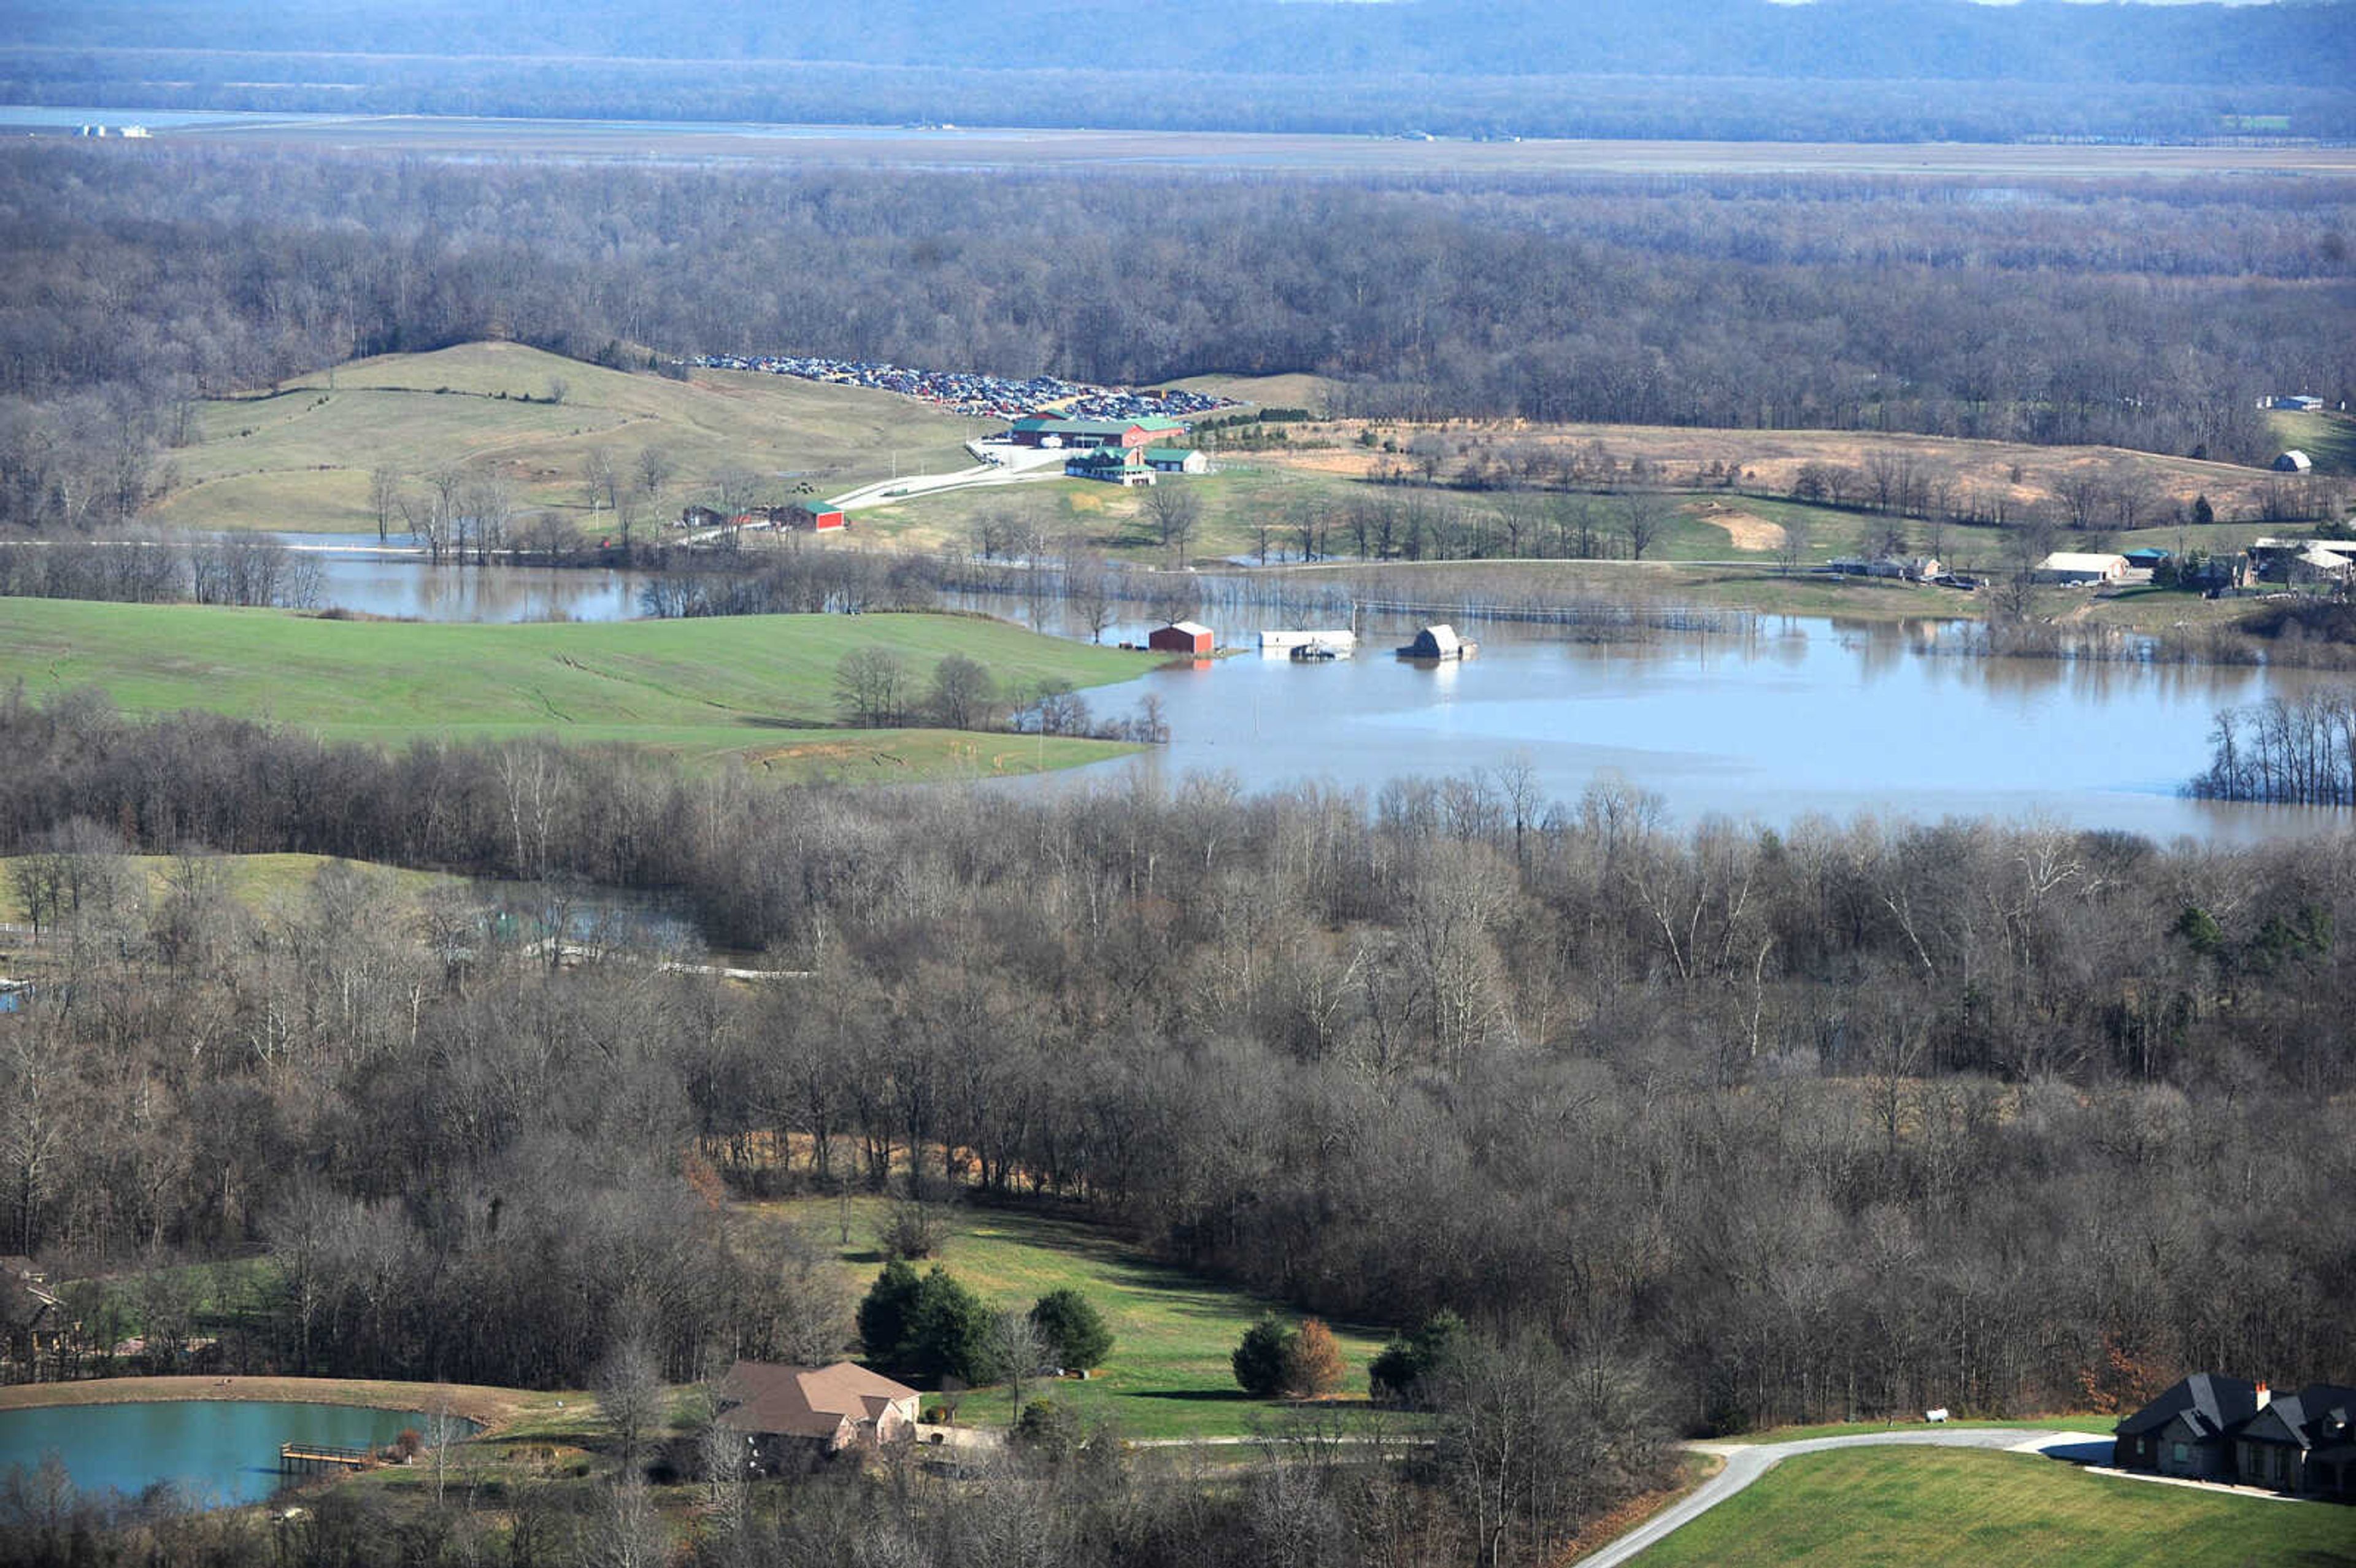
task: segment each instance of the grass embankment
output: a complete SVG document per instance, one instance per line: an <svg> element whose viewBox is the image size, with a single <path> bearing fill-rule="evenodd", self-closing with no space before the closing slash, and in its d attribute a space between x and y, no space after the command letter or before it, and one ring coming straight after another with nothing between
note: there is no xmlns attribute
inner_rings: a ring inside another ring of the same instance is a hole
<svg viewBox="0 0 2356 1568"><path fill-rule="evenodd" d="M1106 1364L1086 1381L1068 1379L1025 1386L1025 1400L1047 1393L1068 1401L1088 1419L1110 1417L1130 1440L1241 1436L1281 1406L1248 1396L1235 1384L1229 1358L1243 1333L1270 1304L1154 1260L1102 1228L1007 1210L965 1209L947 1214L948 1241L923 1270L938 1262L994 1307L1023 1307L1057 1287L1079 1290L1101 1311L1116 1339ZM812 1199L749 1205L742 1213L745 1223L798 1222L834 1251L862 1293L884 1265L874 1240L888 1210L881 1200L853 1200L848 1243L842 1241L838 1200ZM1375 1331L1333 1326L1348 1369L1342 1398L1364 1406L1366 1367L1387 1337ZM1008 1392L997 1388L969 1394L957 1412L959 1424L1005 1427L1012 1415Z"/></svg>
<svg viewBox="0 0 2356 1568"><path fill-rule="evenodd" d="M582 479L590 450L604 447L626 477L642 449L660 448L672 469L661 490L641 505L637 528L648 539L687 502L706 500L716 475L734 467L762 477L765 501L783 500L800 483L825 496L897 472L943 472L970 464L959 443L990 427L894 394L752 373L698 370L691 382L607 369L512 344L477 342L426 354L376 357L284 383L273 393L206 401L197 416L198 443L171 453L178 482L154 512L159 521L192 528L374 533L370 470L391 464L417 490L423 475L446 464L495 473L509 481L519 515L553 509L600 533L613 528L611 514L591 511ZM562 400L552 400L552 381L564 382Z"/></svg>
<svg viewBox="0 0 2356 1568"><path fill-rule="evenodd" d="M1901 1421L1868 1421L1794 1425L1737 1435L1709 1441L1728 1445L1770 1445L1819 1438L1879 1433L1927 1426L1919 1420ZM1958 1426L2081 1433L2108 1433L2119 1418L2115 1414L2091 1413L1995 1419L1956 1417L1954 1424Z"/></svg>
<svg viewBox="0 0 2356 1568"><path fill-rule="evenodd" d="M534 1435L569 1413L588 1408L584 1394L468 1385L368 1380L237 1375L224 1376L130 1376L54 1383L0 1386L0 1410L171 1401L236 1401L359 1406L433 1413L443 1412L481 1424L489 1436Z"/></svg>
<svg viewBox="0 0 2356 1568"><path fill-rule="evenodd" d="M1970 1568L1997 1563L2107 1568L2166 1562L2229 1565L2356 1565L2356 1517L2344 1508L2233 1496L2091 1474L2050 1460L1988 1451L1883 1448L1807 1455L1786 1460L1763 1479L1673 1533L1638 1560L1649 1568L1690 1564L1944 1564Z"/></svg>
<svg viewBox="0 0 2356 1568"><path fill-rule="evenodd" d="M1004 692L1030 692L1050 677L1084 687L1130 678L1151 667L1151 656L1080 645L971 617L917 615L727 617L689 621L502 625L328 621L276 612L25 600L0 600L0 684L20 678L35 692L96 685L126 710L157 714L192 707L295 725L331 738L395 743L427 736L477 740L541 733L573 742L632 743L693 760L738 759L783 776L905 781L1019 773L1099 760L1130 749L1108 742L937 731L837 729L832 672L847 651L871 645L900 654L921 684L942 657L959 653L986 666Z"/></svg>

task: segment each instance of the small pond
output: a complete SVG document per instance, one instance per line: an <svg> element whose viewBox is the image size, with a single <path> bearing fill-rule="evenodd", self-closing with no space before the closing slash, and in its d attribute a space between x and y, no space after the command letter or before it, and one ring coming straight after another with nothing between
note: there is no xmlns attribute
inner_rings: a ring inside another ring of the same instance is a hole
<svg viewBox="0 0 2356 1568"><path fill-rule="evenodd" d="M111 1489L131 1497L166 1481L192 1503L213 1506L262 1500L284 1482L278 1467L281 1444L298 1442L356 1447L391 1444L405 1427L423 1432L432 1418L420 1413L305 1403L201 1400L51 1407L0 1412L0 1475L19 1465L30 1470L54 1451L78 1488L87 1492Z"/></svg>

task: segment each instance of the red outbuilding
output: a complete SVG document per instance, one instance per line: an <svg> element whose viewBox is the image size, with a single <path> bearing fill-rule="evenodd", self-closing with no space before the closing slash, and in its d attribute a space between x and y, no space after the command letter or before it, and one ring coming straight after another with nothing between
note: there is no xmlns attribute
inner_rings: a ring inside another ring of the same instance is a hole
<svg viewBox="0 0 2356 1568"><path fill-rule="evenodd" d="M826 508L806 505L797 507L793 527L812 531L829 531L846 528L845 514L839 508Z"/></svg>
<svg viewBox="0 0 2356 1568"><path fill-rule="evenodd" d="M1147 645L1151 650L1208 656L1215 650L1215 635L1211 628L1190 621L1180 621L1149 633Z"/></svg>

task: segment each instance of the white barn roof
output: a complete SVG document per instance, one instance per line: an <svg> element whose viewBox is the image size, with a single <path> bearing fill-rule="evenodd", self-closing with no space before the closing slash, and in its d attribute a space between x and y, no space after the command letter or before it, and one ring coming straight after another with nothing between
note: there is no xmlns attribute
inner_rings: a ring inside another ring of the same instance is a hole
<svg viewBox="0 0 2356 1568"><path fill-rule="evenodd" d="M2088 572L2101 574L2124 571L2127 567L2125 558L2121 555L2076 552L2054 552L2047 557L2042 565L2042 570L2057 572Z"/></svg>

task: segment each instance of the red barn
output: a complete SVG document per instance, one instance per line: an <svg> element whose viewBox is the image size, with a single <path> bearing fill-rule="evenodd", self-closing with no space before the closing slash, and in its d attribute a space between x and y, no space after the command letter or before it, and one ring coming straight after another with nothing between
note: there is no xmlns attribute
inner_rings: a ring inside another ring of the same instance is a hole
<svg viewBox="0 0 2356 1568"><path fill-rule="evenodd" d="M805 505L797 507L793 527L812 531L829 531L846 528L845 514L839 508Z"/></svg>
<svg viewBox="0 0 2356 1568"><path fill-rule="evenodd" d="M1211 628L1190 621L1180 621L1149 633L1147 646L1155 651L1207 656L1214 652L1215 635Z"/></svg>

